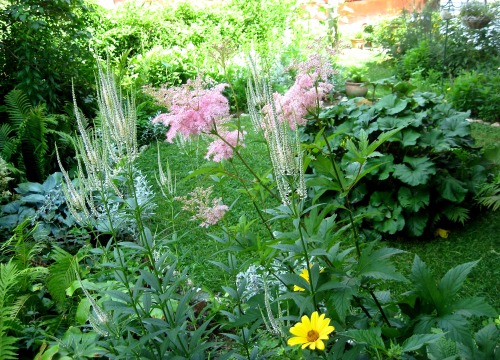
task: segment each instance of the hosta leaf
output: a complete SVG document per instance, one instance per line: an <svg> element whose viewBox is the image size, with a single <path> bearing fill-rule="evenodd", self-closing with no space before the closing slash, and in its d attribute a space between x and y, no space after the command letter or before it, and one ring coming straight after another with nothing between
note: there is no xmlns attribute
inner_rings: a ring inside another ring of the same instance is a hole
<svg viewBox="0 0 500 360"><path fill-rule="evenodd" d="M429 205L430 196L428 191L426 188L412 187L414 188L401 187L398 192L398 200L401 205L404 209L411 210L412 212L416 212L423 208L427 205Z"/></svg>
<svg viewBox="0 0 500 360"><path fill-rule="evenodd" d="M445 177L441 177L438 183L438 189L442 197L453 202L460 203L464 200L465 196L468 191L465 186L465 184L460 181L449 175Z"/></svg>
<svg viewBox="0 0 500 360"><path fill-rule="evenodd" d="M436 174L436 170L434 164L428 157L413 158L406 155L403 160L404 164L399 164L395 165L395 170L393 176L398 179L407 184L414 186L425 184L428 182L430 175Z"/></svg>
<svg viewBox="0 0 500 360"><path fill-rule="evenodd" d="M439 284L439 290L442 294L446 294L447 297L450 298L456 295L468 275L472 269L479 261L465 263L457 266L451 269L444 275Z"/></svg>

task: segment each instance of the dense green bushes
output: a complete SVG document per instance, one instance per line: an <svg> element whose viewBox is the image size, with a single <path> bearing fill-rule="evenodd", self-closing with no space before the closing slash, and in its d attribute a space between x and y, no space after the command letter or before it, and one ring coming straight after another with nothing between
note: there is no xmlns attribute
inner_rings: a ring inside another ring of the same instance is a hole
<svg viewBox="0 0 500 360"><path fill-rule="evenodd" d="M71 102L71 84L74 83L77 96L89 102L93 93L94 79L94 61L88 46L91 34L88 30L88 21L93 8L87 5L84 0L68 1L63 0L45 1L30 0L14 1L8 0L0 13L1 40L0 47L0 100L15 87L23 91L33 104L45 103L50 112L60 111L67 102Z"/></svg>
<svg viewBox="0 0 500 360"><path fill-rule="evenodd" d="M473 142L467 120L468 113L460 113L444 102L443 98L431 93L417 93L412 96L387 95L372 106L357 103L357 98L323 111L320 116L332 125L327 131L334 160L341 168L346 170L345 178L349 179L357 174L366 174L348 200L334 196L339 203L352 205L356 214L365 215L368 226L382 233L391 234L401 233L414 237L421 236L425 231L430 232L439 227L447 227L449 222L463 222L469 218L469 210L478 188L490 174L486 164L482 162L480 152L472 148ZM404 126L400 132L391 138L361 167L352 164L353 158L348 144L355 139L360 142L373 141L384 131L394 130ZM313 172L311 184L322 184L325 176L329 177L324 158L315 155L317 159L311 162ZM323 187L321 192L316 192L314 197L327 199L331 196L324 192L327 188ZM340 186L333 178L332 190Z"/></svg>
<svg viewBox="0 0 500 360"><path fill-rule="evenodd" d="M454 79L453 85L450 89L449 95L449 99L458 110L466 111L471 109L471 117L493 122L500 121L500 75L497 70L491 69L483 72L475 71L465 72Z"/></svg>

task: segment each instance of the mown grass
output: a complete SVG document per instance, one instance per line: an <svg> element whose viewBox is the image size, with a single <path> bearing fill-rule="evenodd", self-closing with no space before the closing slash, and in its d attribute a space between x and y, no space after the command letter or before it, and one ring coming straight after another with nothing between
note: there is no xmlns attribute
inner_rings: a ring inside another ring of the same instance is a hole
<svg viewBox="0 0 500 360"><path fill-rule="evenodd" d="M398 265L404 273L409 274L414 256L418 255L433 270L437 277L441 277L451 268L465 262L480 260L469 277L464 288L464 295L484 296L495 308L500 308L500 270L498 266L500 258L500 224L498 212L484 211L463 226L457 225L451 229L448 239L432 238L390 243L391 246L402 249L407 252L397 258ZM167 240L177 236L177 241L171 244L171 249L178 255L180 267L189 266L190 275L197 286L201 286L213 292L218 292L231 279L210 261L226 261L228 255L220 251L225 248L208 234L223 235L220 225L207 229L199 227L197 222L191 221L191 215L181 209L182 203L163 197L155 179L158 169L156 145L151 145L141 155L137 164L150 180L157 195L155 200L158 206L155 216L151 220L151 227L164 234ZM222 197L225 204L234 204L231 210L225 217L221 225L229 228L237 224L240 216L246 216L248 220L258 219L258 214L248 196L243 192L241 183L230 176L215 174L193 177L183 180L195 171L210 164L203 157L208 143L204 138L182 147L164 142L159 145L163 168L168 160L172 172L177 176L177 196L185 195L198 186L214 185L214 196ZM264 177L270 172L270 161L266 149L259 134L254 133L248 121L244 119L243 123L247 131L246 146L242 151L244 157L260 176ZM472 124L472 133L479 146L490 147L496 145L500 139L500 128L479 124ZM251 177L236 158L231 164L226 164L233 175L237 173L250 184ZM263 239L268 236L264 226L257 220L253 230ZM258 253L245 253L241 261L258 261ZM260 208L266 208L277 204L261 204ZM397 289L404 292L404 286Z"/></svg>
<svg viewBox="0 0 500 360"><path fill-rule="evenodd" d="M174 233L178 240L170 245L179 258L179 266L189 266L191 276L197 286L203 286L215 292L220 290L222 285L226 285L228 278L212 261L227 262L227 254L221 251L226 248L210 236L224 236L222 227L229 228L238 224L240 217L245 216L249 221L260 218L257 211L244 190L241 182L234 177L240 177L249 188L253 184L251 175L237 158L225 164L229 174L207 174L191 177L193 172L214 164L204 159L208 143L207 139L200 138L180 147L175 143L171 144L164 142L158 143L164 171L168 160L171 172L177 177L176 196L185 196L196 187L213 186L213 197L221 197L224 204L233 206L220 223L207 229L199 226L199 221L190 220L192 215L182 209L182 202L163 197L155 178L158 172L157 149L156 144L149 146L140 156L137 165L152 183L156 196L154 200L158 205L155 215L150 219L150 227L162 232L170 239ZM254 132L248 119L242 118L242 125L247 134L244 147L241 151L249 165L257 172L260 177L265 178L271 169L268 154L259 134ZM265 228L259 220L253 229L260 238L268 236ZM246 254L244 260L252 261L257 259L257 254ZM260 208L274 207L276 203L260 204Z"/></svg>

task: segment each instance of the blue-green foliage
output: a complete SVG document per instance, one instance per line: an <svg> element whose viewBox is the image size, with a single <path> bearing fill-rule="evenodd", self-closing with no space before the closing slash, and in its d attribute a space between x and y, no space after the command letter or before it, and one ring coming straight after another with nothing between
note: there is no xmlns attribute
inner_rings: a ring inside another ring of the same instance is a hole
<svg viewBox="0 0 500 360"><path fill-rule="evenodd" d="M57 240L67 239L69 236L68 232L70 228L76 226L75 220L68 209L62 187L62 173L54 173L48 177L44 184L30 182L19 184L15 190L19 197L18 199L1 207L2 215L0 218L0 228L12 230L27 219L31 219L34 223L39 222L39 226L36 229L35 237L41 238L49 236Z"/></svg>
<svg viewBox="0 0 500 360"><path fill-rule="evenodd" d="M329 121L331 125L326 131L337 163L347 179L368 171L348 200L357 214L365 214L367 225L380 232L388 234L405 233L411 236L420 236L426 231L448 222L463 222L467 220L472 198L477 188L488 176L487 164L482 163L480 150L474 148L466 113L454 110L450 105L443 102L443 98L432 93L417 93L412 96L389 94L373 105L358 104L356 98L323 111L320 117ZM355 154L349 145L351 140L360 141L367 137L370 142L382 133L402 126L406 126L376 150L362 167L356 166ZM324 170L322 157L317 155L310 164L312 185L318 183L319 178L330 177ZM316 198L328 199L337 196L335 192L329 193L324 186L319 192L315 191ZM337 201L345 204L345 199L338 197ZM313 123L306 131L314 130Z"/></svg>

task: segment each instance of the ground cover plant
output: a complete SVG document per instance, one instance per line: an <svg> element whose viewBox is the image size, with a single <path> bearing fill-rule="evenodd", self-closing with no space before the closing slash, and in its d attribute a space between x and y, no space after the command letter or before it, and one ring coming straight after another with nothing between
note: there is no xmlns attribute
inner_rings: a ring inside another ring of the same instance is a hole
<svg viewBox="0 0 500 360"><path fill-rule="evenodd" d="M281 59L245 53L245 92L248 115L241 115L234 101L230 74L223 71L220 79L197 71L181 81L142 89L143 107L119 87L127 75L119 69L124 60L96 60L98 116L90 123L78 106L81 101L74 92L72 110L78 134L74 137L75 165L68 166L58 148L56 156L60 171L41 183L20 183L18 200L1 197L10 213L3 219L12 236L0 246L0 357L6 359L23 357L49 359L66 358L219 359L386 358L398 359L497 358L500 335L495 264L497 260L495 212L487 212L470 227L430 221L441 211L441 219L447 216L443 209L452 206L475 210L494 208L477 188L498 181L497 128L474 124L471 130L465 116L433 93L415 93L401 81L384 80L390 92L372 102L365 99L331 102L336 89L336 70L331 66L332 54L319 39L285 71ZM151 135L142 137L143 145L163 130L164 140L139 149L138 110L153 122ZM181 8L178 16L193 22L191 8ZM398 193L391 203L381 191ZM484 151L474 144L473 135L485 145ZM439 184L431 182L437 173L445 179ZM472 240L483 253L473 253ZM493 276L476 281L486 271ZM425 244L433 236L443 240ZM468 252L457 260L456 251ZM443 252L439 262L432 255ZM418 223L423 214L430 220ZM378 205L372 198L379 192Z"/></svg>

